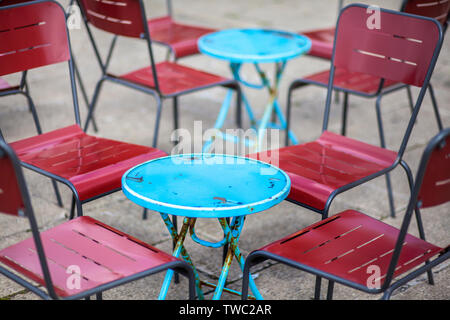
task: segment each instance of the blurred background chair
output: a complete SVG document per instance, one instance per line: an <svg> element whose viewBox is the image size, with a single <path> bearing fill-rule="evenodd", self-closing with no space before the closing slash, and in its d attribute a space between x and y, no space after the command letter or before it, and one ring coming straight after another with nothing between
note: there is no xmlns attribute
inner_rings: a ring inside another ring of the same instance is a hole
<svg viewBox="0 0 450 320"><path fill-rule="evenodd" d="M430 269L450 259L449 246L440 247L426 241L420 212L417 208L428 208L450 202L450 131L448 127L433 138L423 152L414 186L410 180L411 197L399 229L358 211L348 210L341 212L252 252L246 259L243 282L243 297L247 298L249 273L251 267L268 259L329 279L331 283L328 289L327 298L331 300L333 293L333 286L335 282L372 294L384 293L382 299L388 299L395 290L424 273L428 273L429 284L434 284ZM419 237L411 235L408 231L414 211L418 222Z"/></svg>
<svg viewBox="0 0 450 320"><path fill-rule="evenodd" d="M162 45L168 48L168 58L171 60L176 60L180 58L191 56L199 53L197 42L200 37L208 33L217 31L216 29L179 22L174 16L173 9L172 0L166 0L167 15L153 18L148 20L148 26L152 42Z"/></svg>
<svg viewBox="0 0 450 320"><path fill-rule="evenodd" d="M79 0L88 34L92 44L98 61L102 71L102 75L96 86L85 124L84 130L87 131L94 112L103 82L107 80L152 95L157 101L156 121L152 146L156 148L157 142L160 118L162 109L162 100L169 98L173 100L174 130L178 129L179 125L178 114L178 98L182 95L219 86L234 89L237 93L237 114L240 113L241 96L239 84L233 80L168 61L157 63L154 58L152 47L152 37L150 33L148 21L145 14L145 10L142 0L136 1L126 0L120 1L121 6L115 5L117 1L100 2L93 0ZM150 65L121 75L113 75L107 71L117 36L113 38L113 42L109 49L105 62L103 62L91 30L90 25L114 35L146 40Z"/></svg>

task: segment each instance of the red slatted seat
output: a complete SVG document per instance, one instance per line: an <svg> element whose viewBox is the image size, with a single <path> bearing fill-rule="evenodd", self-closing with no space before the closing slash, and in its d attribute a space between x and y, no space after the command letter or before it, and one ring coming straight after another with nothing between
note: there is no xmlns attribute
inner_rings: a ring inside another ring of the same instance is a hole
<svg viewBox="0 0 450 320"><path fill-rule="evenodd" d="M172 269L187 277L189 281L189 296L192 300L195 295L195 281L192 269L187 263L133 237L90 217L79 217L60 224L45 231L40 231L35 216L19 160L13 149L4 140L0 138L0 213L28 220L32 237L8 246L1 245L0 256L0 273L44 299L77 299L89 297L94 294L100 299L103 291L122 285L165 270ZM47 138L47 143L41 142L42 149L54 143L57 135L53 135L53 139ZM37 1L36 5L43 2Z"/></svg>
<svg viewBox="0 0 450 320"><path fill-rule="evenodd" d="M228 79L212 74L181 65L166 61L157 64L156 68L158 76L159 87L162 94L168 96L189 91L196 89L206 88L210 86L220 85L221 84L229 81ZM123 75L120 75L119 78L151 88L155 88L154 79L151 67L148 67L133 71Z"/></svg>
<svg viewBox="0 0 450 320"><path fill-rule="evenodd" d="M157 149L88 135L82 131L78 124L67 127L11 143L15 151L23 162L51 173L69 181L73 184L81 201L121 188L121 178L124 172L132 167L148 160L167 155L165 152Z"/></svg>
<svg viewBox="0 0 450 320"><path fill-rule="evenodd" d="M60 297L69 297L114 281L122 279L149 269L160 267L170 262L180 261L178 259L133 237L100 222L90 217L80 217L40 233L55 291ZM0 251L0 261L15 270L40 284L45 285L39 260L33 238L29 238L23 241L6 248ZM67 287L69 266L79 266L81 283L80 287Z"/></svg>
<svg viewBox="0 0 450 320"><path fill-rule="evenodd" d="M148 20L149 31L151 32L152 41L159 42L172 48L176 57L179 58L199 53L197 43L198 39L205 34L217 31L214 29L180 23L173 20L171 16L165 16Z"/></svg>
<svg viewBox="0 0 450 320"><path fill-rule="evenodd" d="M320 138L312 142L278 149L275 160L278 161L277 166L286 172L291 180L291 189L288 199L296 202L300 202L319 210L324 210L327 200L334 191L344 186L387 168L393 164L397 156L395 152L332 133L325 131ZM270 151L269 154L259 153L248 155L249 157L262 160L271 158Z"/></svg>
<svg viewBox="0 0 450 320"><path fill-rule="evenodd" d="M366 286L368 278L367 267L371 265L377 265L380 269L380 286L384 282L396 243L399 234L399 230L385 223L357 211L347 210L312 225L264 247L260 250L287 258L298 263L347 280ZM414 236L408 234L404 241L401 253L394 276L394 278L420 265L442 251L442 248L429 243Z"/></svg>
<svg viewBox="0 0 450 320"><path fill-rule="evenodd" d="M379 89L381 78L368 74L353 72L340 68L336 68L335 72L334 85L335 88L356 91L363 94L372 95L376 94ZM328 69L305 77L304 80L319 85L326 87L328 84L330 72ZM386 79L383 85L383 89L389 89L397 85L403 85L399 82Z"/></svg>

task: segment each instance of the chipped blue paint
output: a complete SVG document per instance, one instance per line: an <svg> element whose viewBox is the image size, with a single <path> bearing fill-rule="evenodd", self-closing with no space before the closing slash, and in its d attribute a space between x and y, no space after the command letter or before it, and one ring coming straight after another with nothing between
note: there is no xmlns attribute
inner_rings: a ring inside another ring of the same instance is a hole
<svg viewBox="0 0 450 320"><path fill-rule="evenodd" d="M285 61L310 51L311 41L305 36L285 31L273 30L255 28L253 29L231 29L223 30L203 36L198 40L198 47L201 52L217 58L226 60L231 62L246 63L253 63L278 62Z"/></svg>
<svg viewBox="0 0 450 320"><path fill-rule="evenodd" d="M148 209L169 214L200 218L210 218L229 217L245 215L265 210L277 204L286 198L290 189L290 179L283 171L269 164L257 160L229 155L199 154L190 154L188 155L176 155L155 159L136 166L125 173L122 178L122 189L125 195L132 201ZM266 176L260 172L268 172L269 167L272 174Z"/></svg>

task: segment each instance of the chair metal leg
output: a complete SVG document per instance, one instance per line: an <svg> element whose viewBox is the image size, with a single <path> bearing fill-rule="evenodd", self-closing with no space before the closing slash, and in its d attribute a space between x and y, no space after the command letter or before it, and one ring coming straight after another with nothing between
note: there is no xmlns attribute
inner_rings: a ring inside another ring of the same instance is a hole
<svg viewBox="0 0 450 320"><path fill-rule="evenodd" d="M159 96L155 96L155 97L157 101L157 110L155 122L154 134L153 138L152 147L156 149L157 143L159 130L160 120L162 109L162 102L160 97Z"/></svg>
<svg viewBox="0 0 450 320"><path fill-rule="evenodd" d="M236 88L236 124L238 128L242 128L242 94L240 86L237 83Z"/></svg>
<svg viewBox="0 0 450 320"><path fill-rule="evenodd" d="M86 133L89 126L90 121L92 120L94 109L95 109L98 98L101 88L102 84L105 79L106 78L101 78L98 82L95 89L92 100L91 104L89 105L89 109L84 128L84 130Z"/></svg>
<svg viewBox="0 0 450 320"><path fill-rule="evenodd" d="M380 139L380 144L382 148L386 148L386 146L383 127L381 113L380 104L382 95L381 94L377 96L376 103L376 108L377 120L378 128ZM395 208L393 195L390 176L388 172L385 175L388 194L389 205L391 216L391 217L395 217Z"/></svg>
<svg viewBox="0 0 450 320"><path fill-rule="evenodd" d="M322 277L318 276L316 276L315 289L314 296L314 300L320 300L321 285L321 281Z"/></svg>
<svg viewBox="0 0 450 320"><path fill-rule="evenodd" d="M83 215L82 208L82 204L77 195L74 193L72 197L72 200L70 213L69 220L72 220L75 216L75 208L77 211L77 216L79 217Z"/></svg>
<svg viewBox="0 0 450 320"><path fill-rule="evenodd" d="M175 131L179 128L179 124L178 107L178 97L175 96L173 99L173 113L174 129ZM173 143L175 147L178 143L178 135L173 142Z"/></svg>
<svg viewBox="0 0 450 320"><path fill-rule="evenodd" d="M332 300L333 296L334 285L334 281L329 280L327 295L327 300Z"/></svg>
<svg viewBox="0 0 450 320"><path fill-rule="evenodd" d="M428 88L430 95L437 123L439 131L443 130L442 120L441 119L438 108L437 102L435 97L434 90L431 84L432 83L429 83Z"/></svg>
<svg viewBox="0 0 450 320"><path fill-rule="evenodd" d="M409 105L409 106L412 114L414 107L414 105L412 95L411 89L409 85L407 86L406 87L407 93Z"/></svg>
<svg viewBox="0 0 450 320"><path fill-rule="evenodd" d="M42 130L37 113L35 106L31 97L28 92L28 90L26 91L22 91L23 94L26 98L28 102L29 110L31 111L32 115L38 134L42 134Z"/></svg>
<svg viewBox="0 0 450 320"><path fill-rule="evenodd" d="M51 180L55 194L58 206L62 208L63 206L62 200L61 197L56 181L52 180Z"/></svg>
<svg viewBox="0 0 450 320"><path fill-rule="evenodd" d="M416 206L415 210L415 214L419 235L419 236L422 240L426 240L425 237L425 233L423 225L419 208ZM400 163L400 164L404 169L406 173L410 190L412 192L414 186L413 177L412 171L404 160L403 159ZM427 271L428 280L429 284L433 285L434 284L434 280L432 272L432 270L431 269ZM429 260L426 260L425 264L429 264Z"/></svg>
<svg viewBox="0 0 450 320"><path fill-rule="evenodd" d="M292 91L296 88L291 85L288 90L287 104L286 115L286 125L285 144L286 148L289 144L289 138L288 133L290 129L291 108L292 92Z"/></svg>
<svg viewBox="0 0 450 320"><path fill-rule="evenodd" d="M76 77L76 78L78 81L79 87L82 94L83 99L88 110L89 110L89 99L87 95L87 93L78 68L76 63L74 57L72 57L73 64ZM98 128L96 123L95 118L92 117L92 121L94 130L96 132L98 132Z"/></svg>
<svg viewBox="0 0 450 320"><path fill-rule="evenodd" d="M142 219L145 220L148 218L148 211L145 207L143 211Z"/></svg>
<svg viewBox="0 0 450 320"><path fill-rule="evenodd" d="M342 110L342 114L341 131L341 135L344 136L346 135L347 117L348 109L348 96L349 96L348 92L344 92L344 100Z"/></svg>

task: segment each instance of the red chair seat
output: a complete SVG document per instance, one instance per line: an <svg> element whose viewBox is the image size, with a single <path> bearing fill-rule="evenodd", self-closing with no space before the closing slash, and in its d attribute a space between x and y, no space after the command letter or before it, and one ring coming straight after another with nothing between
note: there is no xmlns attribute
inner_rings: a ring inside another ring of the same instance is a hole
<svg viewBox="0 0 450 320"><path fill-rule="evenodd" d="M156 68L158 77L158 81L161 92L165 95L171 95L182 92L185 92L210 86L216 85L223 82L229 82L229 80L225 78L205 72L170 62L167 61L156 64ZM119 78L148 87L153 88L155 87L152 70L150 66L119 76Z"/></svg>
<svg viewBox="0 0 450 320"><path fill-rule="evenodd" d="M299 33L306 36L311 40L311 48L308 54L309 55L326 59L331 60L335 33L335 27L331 28L321 29L304 32Z"/></svg>
<svg viewBox="0 0 450 320"><path fill-rule="evenodd" d="M398 236L399 230L385 223L357 211L347 210L319 222L264 247L260 250L275 254L309 267L328 273L367 287L367 281L372 272L367 273L369 265L374 265L380 267L380 284L382 284L387 271ZM408 234L403 246L394 276L397 276L419 265L440 252L441 248Z"/></svg>
<svg viewBox="0 0 450 320"><path fill-rule="evenodd" d="M178 23L172 20L171 16L166 16L148 20L148 25L152 40L158 42L169 45L174 51L177 58L199 53L197 43L198 38L208 33L217 31L213 29L196 26L187 25Z"/></svg>
<svg viewBox="0 0 450 320"><path fill-rule="evenodd" d="M125 171L134 166L148 160L167 155L162 151L158 149L86 135L77 124L32 137L14 142L10 144L17 154L20 160L70 181L77 190L80 200L85 200L121 187L121 178Z"/></svg>
<svg viewBox="0 0 450 320"><path fill-rule="evenodd" d="M334 83L334 87L346 89L364 93L370 95L376 94L379 87L380 82L381 78L371 75L362 73L354 72L350 72L344 69L340 68L336 68L335 71ZM311 81L319 85L326 86L328 85L330 70L319 72L304 78L306 80ZM395 85L400 84L400 82L385 79L383 87L384 89Z"/></svg>
<svg viewBox="0 0 450 320"><path fill-rule="evenodd" d="M57 294L64 297L73 295L125 277L133 275L178 259L159 250L139 240L89 217L84 216L69 221L40 234L47 259L51 277ZM0 261L22 274L44 286L45 284L33 238L29 238L21 242L6 248L0 251ZM69 266L77 266L81 274L81 284L79 288L70 288L66 285L71 274L67 272Z"/></svg>
<svg viewBox="0 0 450 320"><path fill-rule="evenodd" d="M300 145L290 146L278 149L279 154L274 156L280 161L276 165L287 173L291 180L291 189L288 199L303 203L319 210L323 210L329 197L334 190L384 169L392 165L397 157L396 152L371 145L339 135L325 131L318 140ZM265 160L272 155L268 154L252 154L248 157Z"/></svg>

